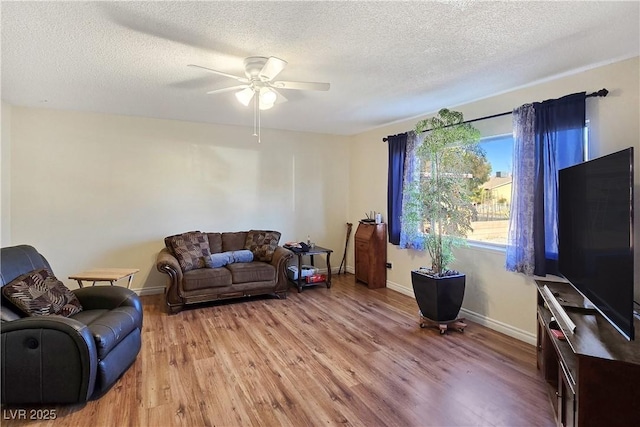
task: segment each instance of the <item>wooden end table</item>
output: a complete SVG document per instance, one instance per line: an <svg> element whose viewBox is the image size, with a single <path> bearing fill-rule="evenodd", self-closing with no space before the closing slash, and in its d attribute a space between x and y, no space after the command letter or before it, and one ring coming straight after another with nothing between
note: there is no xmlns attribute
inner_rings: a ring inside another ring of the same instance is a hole
<svg viewBox="0 0 640 427"><path fill-rule="evenodd" d="M302 257L306 255L310 256L310 262L313 267L314 263L314 255L326 255L326 259L327 271L325 283L327 288L331 288L331 273L330 256L333 250L315 245L314 247L305 252L300 252L292 251L297 257L297 267L298 269L297 280L288 279L298 288L298 292L302 292L303 287L319 285L323 284L323 282L306 283L306 278L302 277Z"/></svg>
<svg viewBox="0 0 640 427"><path fill-rule="evenodd" d="M140 271L139 269L127 268L98 268L96 269L87 270L69 277L69 279L76 280L80 288L84 287L83 281L89 281L93 282L92 286L95 286L95 282L110 282L112 287L116 281L126 278L128 278L127 288L130 289L134 274Z"/></svg>

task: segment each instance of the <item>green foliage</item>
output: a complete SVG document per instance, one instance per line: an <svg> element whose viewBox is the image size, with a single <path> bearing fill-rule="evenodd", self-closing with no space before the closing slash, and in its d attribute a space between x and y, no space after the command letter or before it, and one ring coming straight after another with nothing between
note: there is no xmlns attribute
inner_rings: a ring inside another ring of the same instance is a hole
<svg viewBox="0 0 640 427"><path fill-rule="evenodd" d="M467 158L464 161L468 163L472 177L468 181L469 189L474 192L483 190L479 187L490 179L492 168L483 150L478 145L475 149L470 147L469 151L465 154Z"/></svg>
<svg viewBox="0 0 640 427"><path fill-rule="evenodd" d="M403 214L403 221L410 233L415 230L416 235L409 238L423 238L425 246L432 259L432 269L437 276L445 273L449 264L454 260L453 249L466 243L467 232L472 231L471 222L475 209L473 203L480 185L488 180L491 169L484 153L478 144L480 133L476 128L464 121L462 113L442 108L436 116L420 121L416 124L416 134L426 133L423 140L417 151L417 155L421 162L421 176L409 190L409 201ZM422 231L422 224L428 224L427 229Z"/></svg>

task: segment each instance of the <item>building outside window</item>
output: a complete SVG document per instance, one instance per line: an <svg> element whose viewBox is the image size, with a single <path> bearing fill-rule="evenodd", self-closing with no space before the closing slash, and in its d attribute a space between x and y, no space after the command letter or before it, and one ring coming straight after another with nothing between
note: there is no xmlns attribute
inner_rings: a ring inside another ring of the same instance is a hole
<svg viewBox="0 0 640 427"><path fill-rule="evenodd" d="M511 134L485 138L480 141L480 145L484 151L488 162L492 166L488 181L481 184L475 201L476 212L472 221L473 231L468 234L467 240L505 245L507 238L511 200L512 178L512 158L514 142Z"/></svg>

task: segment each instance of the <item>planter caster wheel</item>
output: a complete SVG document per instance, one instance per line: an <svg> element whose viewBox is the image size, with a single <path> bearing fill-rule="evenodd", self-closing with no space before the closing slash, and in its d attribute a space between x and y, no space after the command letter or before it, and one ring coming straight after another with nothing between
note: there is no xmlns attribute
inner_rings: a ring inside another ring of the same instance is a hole
<svg viewBox="0 0 640 427"><path fill-rule="evenodd" d="M438 329L440 335L445 335L448 330L454 330L458 332L463 333L467 325L464 318L458 318L454 320L444 322L434 321L425 317L420 313L420 328L424 328L432 326Z"/></svg>

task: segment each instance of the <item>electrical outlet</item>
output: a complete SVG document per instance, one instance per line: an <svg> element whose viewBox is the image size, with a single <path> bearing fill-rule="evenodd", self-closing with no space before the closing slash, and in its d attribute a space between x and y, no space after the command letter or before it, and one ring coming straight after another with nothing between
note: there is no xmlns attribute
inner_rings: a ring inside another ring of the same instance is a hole
<svg viewBox="0 0 640 427"><path fill-rule="evenodd" d="M386 267L387 269L391 269L392 267L392 263L386 263Z"/></svg>

